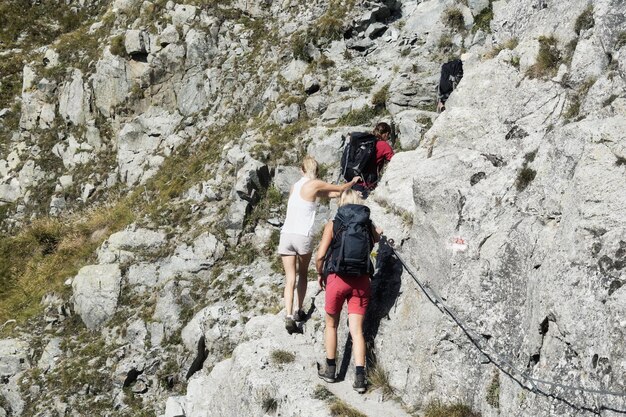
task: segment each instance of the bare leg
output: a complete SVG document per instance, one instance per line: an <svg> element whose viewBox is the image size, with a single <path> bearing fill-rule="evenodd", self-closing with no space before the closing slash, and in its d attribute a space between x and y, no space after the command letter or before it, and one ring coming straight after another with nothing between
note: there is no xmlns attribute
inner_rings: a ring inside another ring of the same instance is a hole
<svg viewBox="0 0 626 417"><path fill-rule="evenodd" d="M335 359L336 355L337 339L337 329L340 317L340 313L333 315L326 313L325 340L326 355L327 359Z"/></svg>
<svg viewBox="0 0 626 417"><path fill-rule="evenodd" d="M353 351L355 366L365 366L366 351L365 344L365 340L363 334L363 329L364 315L358 314L348 314L349 327L353 345Z"/></svg>
<svg viewBox="0 0 626 417"><path fill-rule="evenodd" d="M296 255L283 255L282 260L285 271L286 279L284 294L284 298L286 311L286 315L293 315L293 299L295 283L296 275Z"/></svg>
<svg viewBox="0 0 626 417"><path fill-rule="evenodd" d="M299 309L303 309L304 301L307 289L308 277L308 268L312 254L312 253L304 255L298 255L298 282L297 286L298 306Z"/></svg>

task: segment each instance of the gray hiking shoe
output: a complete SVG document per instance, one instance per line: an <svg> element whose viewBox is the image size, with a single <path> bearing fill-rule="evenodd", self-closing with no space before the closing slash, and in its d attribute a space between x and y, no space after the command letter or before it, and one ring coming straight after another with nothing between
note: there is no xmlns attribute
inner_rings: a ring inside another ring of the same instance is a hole
<svg viewBox="0 0 626 417"><path fill-rule="evenodd" d="M353 387L356 392L361 394L366 392L367 388L366 377L365 379L365 374L356 374L355 379L353 386Z"/></svg>
<svg viewBox="0 0 626 417"><path fill-rule="evenodd" d="M326 365L324 365L319 367L318 371L318 375L321 379L325 381L325 382L332 383L336 382L336 378L335 374L336 370L336 366Z"/></svg>
<svg viewBox="0 0 626 417"><path fill-rule="evenodd" d="M291 334L295 332L298 332L298 327L296 323L293 318L289 317L285 317L285 327L288 333Z"/></svg>

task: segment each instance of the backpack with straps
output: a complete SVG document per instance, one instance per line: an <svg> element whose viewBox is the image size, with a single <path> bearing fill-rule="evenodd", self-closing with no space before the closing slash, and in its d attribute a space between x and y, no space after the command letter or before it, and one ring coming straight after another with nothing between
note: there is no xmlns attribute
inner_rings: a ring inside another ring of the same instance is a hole
<svg viewBox="0 0 626 417"><path fill-rule="evenodd" d="M376 170L376 146L377 138L373 134L361 132L354 132L349 135L349 141L344 149L341 160L341 173L346 181L350 181L356 176L360 176L365 183L376 183L378 178Z"/></svg>
<svg viewBox="0 0 626 417"><path fill-rule="evenodd" d="M446 63L442 65L440 79L438 87L438 99L444 103L463 77L463 63L459 58Z"/></svg>
<svg viewBox="0 0 626 417"><path fill-rule="evenodd" d="M325 257L324 274L334 273L345 276L357 276L373 273L373 267L370 257L374 242L371 230L370 210L367 206L355 204L348 204L339 208L333 223L333 238Z"/></svg>

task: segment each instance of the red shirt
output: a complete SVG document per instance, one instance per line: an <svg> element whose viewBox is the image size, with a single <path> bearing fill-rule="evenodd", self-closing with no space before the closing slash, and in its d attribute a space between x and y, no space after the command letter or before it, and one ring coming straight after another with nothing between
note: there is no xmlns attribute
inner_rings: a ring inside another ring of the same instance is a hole
<svg viewBox="0 0 626 417"><path fill-rule="evenodd" d="M384 166L386 162L388 162L393 158L394 153L391 147L387 141L378 140L376 144L376 160L377 172L380 172Z"/></svg>

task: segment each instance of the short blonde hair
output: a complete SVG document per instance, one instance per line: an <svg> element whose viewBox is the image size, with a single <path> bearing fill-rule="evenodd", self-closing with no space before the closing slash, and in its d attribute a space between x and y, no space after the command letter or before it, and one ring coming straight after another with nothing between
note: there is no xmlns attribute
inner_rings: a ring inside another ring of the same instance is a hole
<svg viewBox="0 0 626 417"><path fill-rule="evenodd" d="M318 174L318 164L316 160L308 155L304 157L301 166L301 168L304 174L307 178L313 179L317 178Z"/></svg>
<svg viewBox="0 0 626 417"><path fill-rule="evenodd" d="M349 204L356 204L363 205L364 201L358 192L352 189L347 189L342 192L340 196L339 203L339 207Z"/></svg>

